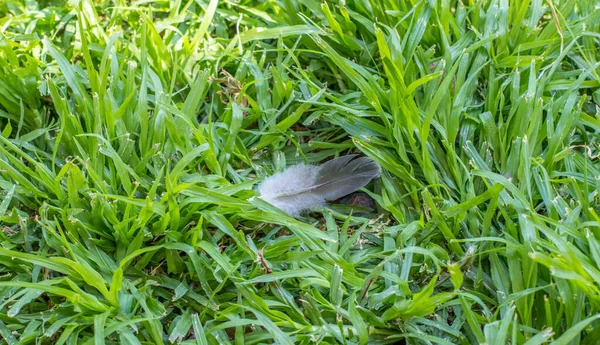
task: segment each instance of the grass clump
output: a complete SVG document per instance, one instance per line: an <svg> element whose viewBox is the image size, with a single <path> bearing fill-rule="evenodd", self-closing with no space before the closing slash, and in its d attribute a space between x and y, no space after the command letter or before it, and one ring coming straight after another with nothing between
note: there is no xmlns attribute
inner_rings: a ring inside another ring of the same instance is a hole
<svg viewBox="0 0 600 345"><path fill-rule="evenodd" d="M482 1L218 1L1 1L0 10L0 336L6 344L491 344L597 344L600 336L600 260L599 67L600 9L595 1L488 0ZM377 203L377 211L366 214L346 205L334 205L295 220L258 199L253 188L262 178L296 163L317 163L345 153L363 153L379 163L385 172L366 190Z"/></svg>

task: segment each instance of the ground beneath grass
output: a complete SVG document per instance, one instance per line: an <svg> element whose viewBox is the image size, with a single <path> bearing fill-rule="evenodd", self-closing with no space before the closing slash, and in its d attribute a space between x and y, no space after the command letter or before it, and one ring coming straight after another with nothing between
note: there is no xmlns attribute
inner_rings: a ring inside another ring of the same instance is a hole
<svg viewBox="0 0 600 345"><path fill-rule="evenodd" d="M386 344L591 345L600 343L600 61L600 5L594 0L356 0L336 1L298 0L164 0L116 1L0 0L0 338L3 344L99 345L104 344ZM255 186L266 177L297 163L317 164L347 153L364 154L380 164L384 172L358 194L294 219L258 198Z"/></svg>

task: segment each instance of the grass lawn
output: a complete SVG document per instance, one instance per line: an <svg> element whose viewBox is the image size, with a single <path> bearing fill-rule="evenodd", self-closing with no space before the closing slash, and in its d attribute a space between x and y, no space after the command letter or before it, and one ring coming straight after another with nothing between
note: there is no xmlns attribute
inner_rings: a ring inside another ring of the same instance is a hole
<svg viewBox="0 0 600 345"><path fill-rule="evenodd" d="M70 345L241 344L381 344L600 345L600 4L595 0L167 0L0 0L0 343ZM375 210L337 201L294 219L261 199L255 187L266 177L297 163L318 164L352 152L367 156L381 165L383 174L361 190Z"/></svg>

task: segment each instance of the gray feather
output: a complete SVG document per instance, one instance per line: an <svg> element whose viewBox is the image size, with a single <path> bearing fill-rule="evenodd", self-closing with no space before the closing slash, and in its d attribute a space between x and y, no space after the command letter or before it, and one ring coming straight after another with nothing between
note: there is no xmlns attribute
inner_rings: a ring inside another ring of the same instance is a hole
<svg viewBox="0 0 600 345"><path fill-rule="evenodd" d="M334 159L323 164L320 168L313 192L323 195L325 200L335 200L349 194L354 192L368 184L374 178L379 177L381 170L379 164L366 157L355 158L357 155L348 155Z"/></svg>
<svg viewBox="0 0 600 345"><path fill-rule="evenodd" d="M358 157L354 155L347 155L329 161L319 166L307 166L299 165L290 167L284 171L268 178L261 183L258 188L262 198L291 215L297 215L305 209L322 204L326 201L335 200L356 191L368 184L370 180L379 176L382 170L378 164L367 157Z"/></svg>

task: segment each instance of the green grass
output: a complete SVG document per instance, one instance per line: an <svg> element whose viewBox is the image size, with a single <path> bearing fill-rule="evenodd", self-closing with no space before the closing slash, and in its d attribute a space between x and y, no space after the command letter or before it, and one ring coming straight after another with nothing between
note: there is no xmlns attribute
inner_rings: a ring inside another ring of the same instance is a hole
<svg viewBox="0 0 600 345"><path fill-rule="evenodd" d="M591 345L600 343L600 7L595 0L411 0L355 0L322 2L315 0L171 0L123 1L0 0L0 341L4 344L319 344L516 344ZM334 204L295 220L257 198L254 187L262 178L299 162L318 163L346 153L363 153L379 163L385 172L365 189L378 203L377 211L358 218L349 206Z"/></svg>

